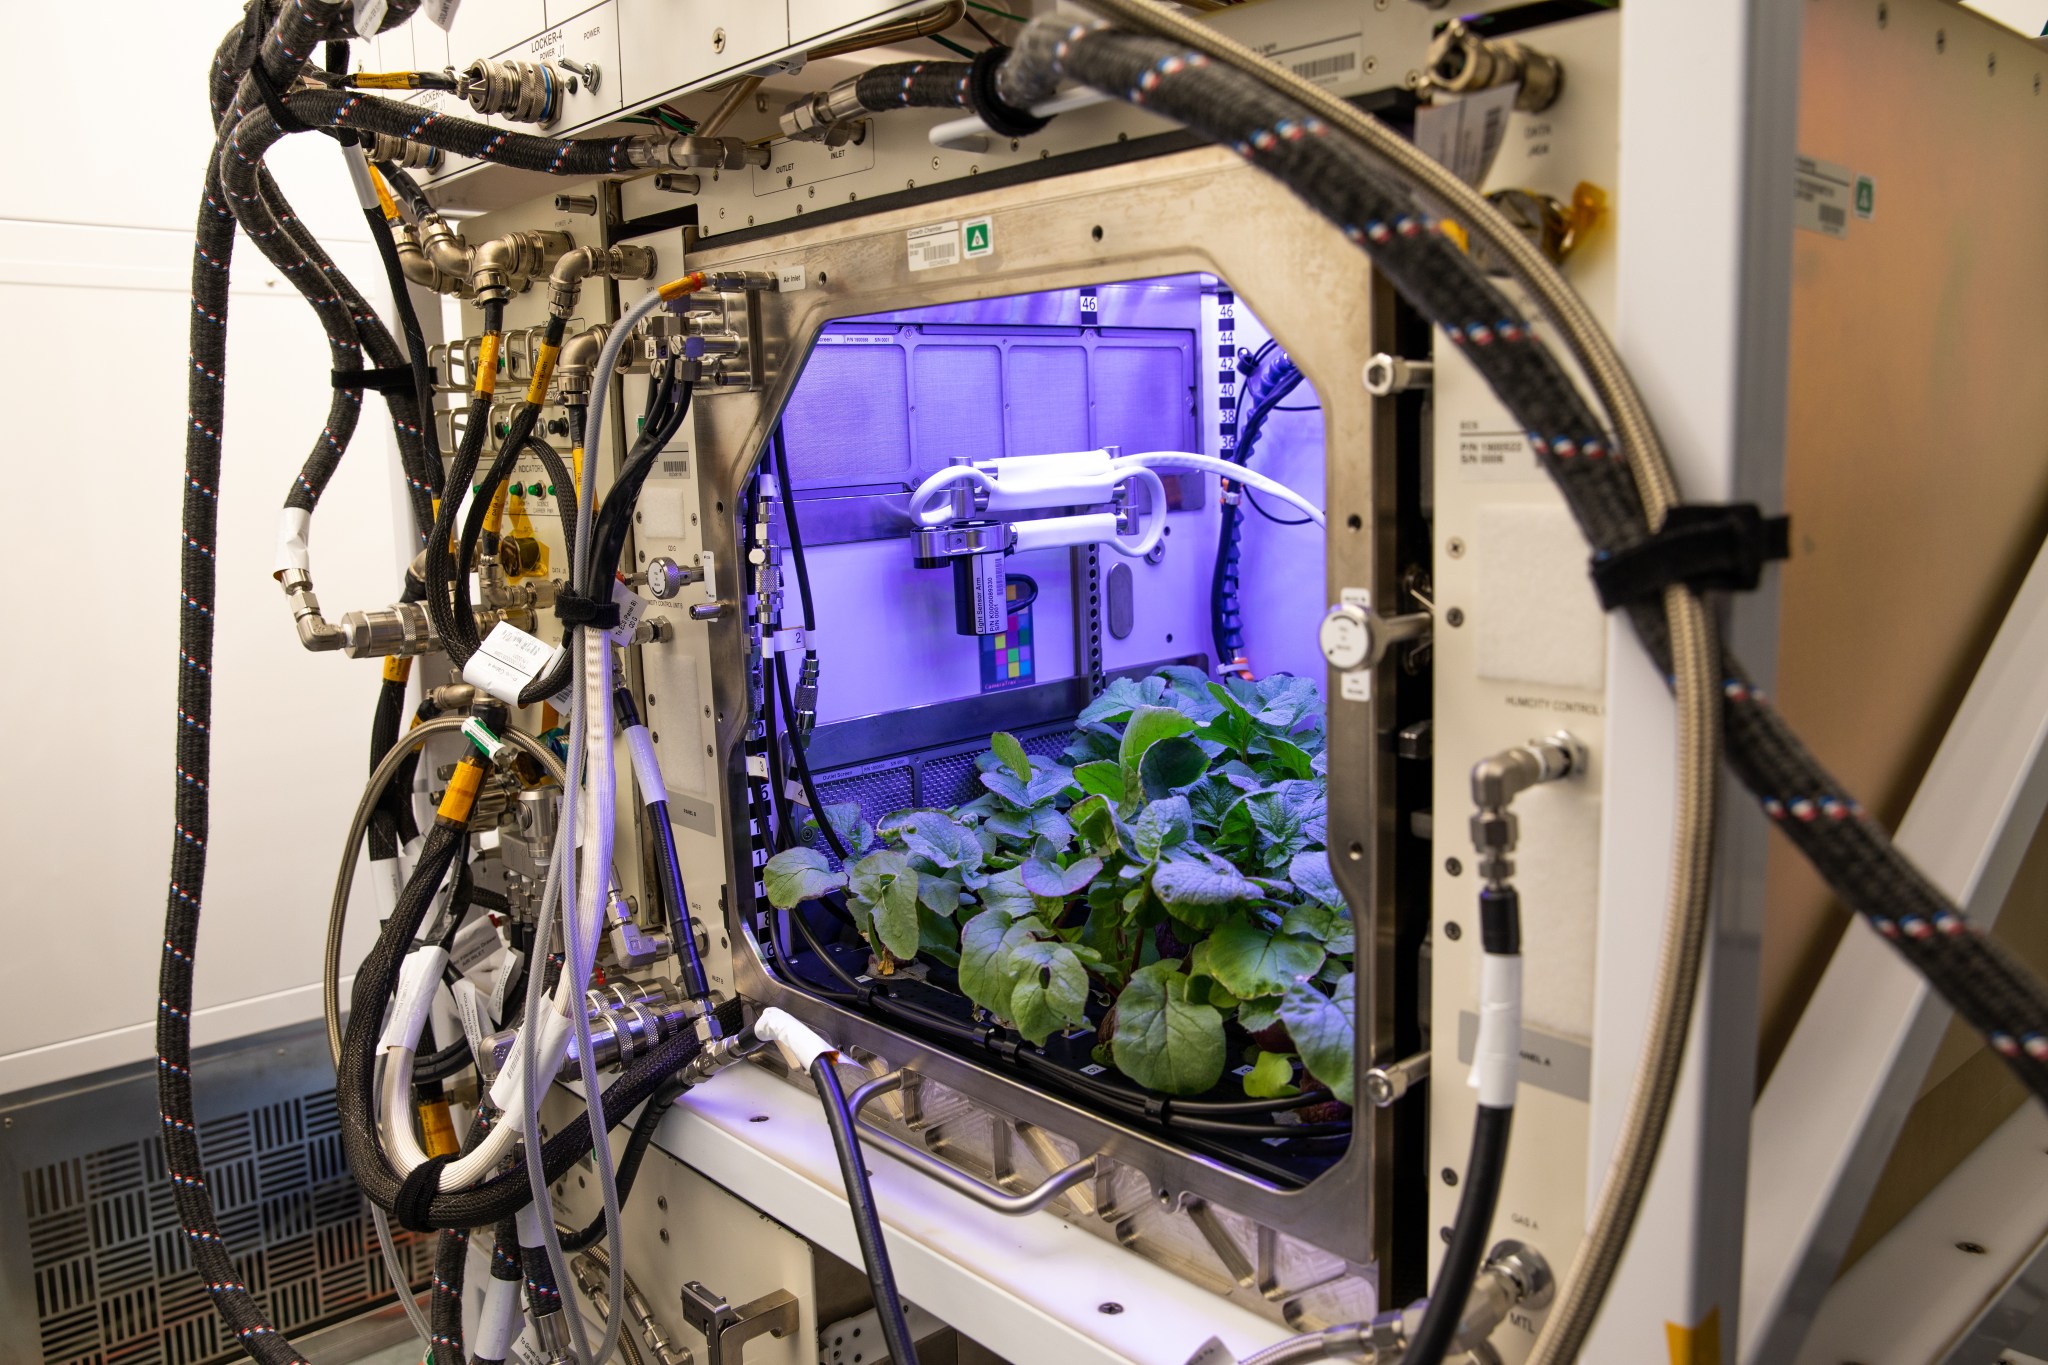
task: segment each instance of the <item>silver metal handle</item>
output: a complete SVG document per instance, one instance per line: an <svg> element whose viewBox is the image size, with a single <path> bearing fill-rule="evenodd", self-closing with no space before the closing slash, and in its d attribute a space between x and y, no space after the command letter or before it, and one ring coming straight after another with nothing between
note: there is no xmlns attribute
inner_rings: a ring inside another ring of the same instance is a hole
<svg viewBox="0 0 2048 1365"><path fill-rule="evenodd" d="M913 1166L946 1187L995 1212L1014 1217L1041 1211L1068 1189L1094 1176L1099 1161L1092 1154L1047 1176L1034 1190L1013 1195L942 1163L928 1153L870 1123L863 1125L858 1120L865 1106L880 1096L901 1090L911 1073L898 1069L861 1085L848 1100L861 1138Z"/></svg>

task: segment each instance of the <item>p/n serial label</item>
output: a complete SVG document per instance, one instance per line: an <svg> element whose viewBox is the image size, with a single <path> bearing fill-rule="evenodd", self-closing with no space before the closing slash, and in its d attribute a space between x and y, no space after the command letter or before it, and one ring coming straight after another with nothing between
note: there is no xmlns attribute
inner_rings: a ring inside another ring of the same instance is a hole
<svg viewBox="0 0 2048 1365"><path fill-rule="evenodd" d="M1529 447L1525 432L1499 427L1475 420L1460 420L1456 448L1459 474L1468 479L1486 481L1500 480L1507 481L1541 478L1542 474Z"/></svg>
<svg viewBox="0 0 2048 1365"><path fill-rule="evenodd" d="M913 272L957 264L962 258L960 227L958 220L911 229L906 234L908 268Z"/></svg>

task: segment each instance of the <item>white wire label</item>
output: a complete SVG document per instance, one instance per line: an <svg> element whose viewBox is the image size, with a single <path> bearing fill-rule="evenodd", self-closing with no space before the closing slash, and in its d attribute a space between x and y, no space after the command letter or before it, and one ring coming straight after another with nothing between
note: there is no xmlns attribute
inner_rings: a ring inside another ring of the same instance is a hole
<svg viewBox="0 0 2048 1365"><path fill-rule="evenodd" d="M550 669L561 655L561 650L506 622L499 622L482 642L478 650L464 666L462 676L465 681L514 706L519 705L520 692L536 678Z"/></svg>
<svg viewBox="0 0 2048 1365"><path fill-rule="evenodd" d="M646 614L650 603L624 584L615 580L613 584L612 599L619 612L619 622L607 632L613 643L622 647L632 644L634 632Z"/></svg>
<svg viewBox="0 0 2048 1365"><path fill-rule="evenodd" d="M424 0L421 9L435 25L446 31L451 29L462 0Z"/></svg>

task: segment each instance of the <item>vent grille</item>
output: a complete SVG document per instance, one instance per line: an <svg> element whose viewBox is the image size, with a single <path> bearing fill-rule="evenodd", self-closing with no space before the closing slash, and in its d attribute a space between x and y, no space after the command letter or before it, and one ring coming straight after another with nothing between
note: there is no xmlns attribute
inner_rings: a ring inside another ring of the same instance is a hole
<svg viewBox="0 0 2048 1365"><path fill-rule="evenodd" d="M20 1176L40 1347L44 1365L212 1365L240 1358L243 1352L219 1328L210 1297L194 1273L155 1136L106 1147L22 1171ZM201 1122L199 1138L226 1243L236 1252L237 1269L279 1330L290 1335L355 1315L394 1298L378 1255L367 1205L342 1164L331 1092L320 1092ZM419 1286L430 1277L431 1239L400 1232L399 1259ZM106 1132L82 1121L78 1129L103 1138Z"/></svg>

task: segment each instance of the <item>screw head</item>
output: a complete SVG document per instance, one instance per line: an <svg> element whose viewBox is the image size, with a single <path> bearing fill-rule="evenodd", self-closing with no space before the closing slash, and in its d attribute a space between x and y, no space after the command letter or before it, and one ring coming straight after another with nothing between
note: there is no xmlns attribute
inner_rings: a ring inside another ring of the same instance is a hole
<svg viewBox="0 0 2048 1365"><path fill-rule="evenodd" d="M1462 558L1466 551L1466 546L1462 539L1452 536L1446 543L1445 549L1448 557L1454 559Z"/></svg>
<svg viewBox="0 0 2048 1365"><path fill-rule="evenodd" d="M1458 1173L1453 1168L1445 1167L1440 1173L1442 1181L1446 1186L1455 1187L1460 1183Z"/></svg>
<svg viewBox="0 0 2048 1365"><path fill-rule="evenodd" d="M1465 618L1462 608L1452 607L1445 614L1446 624L1454 628L1462 626Z"/></svg>
<svg viewBox="0 0 2048 1365"><path fill-rule="evenodd" d="M1966 1240L1955 1243L1956 1249L1970 1255L1987 1255L1987 1248L1978 1243Z"/></svg>
<svg viewBox="0 0 2048 1365"><path fill-rule="evenodd" d="M1455 921L1447 921L1443 927L1444 936L1453 941L1459 940L1462 936L1462 926Z"/></svg>
<svg viewBox="0 0 2048 1365"><path fill-rule="evenodd" d="M670 1234L666 1228L662 1227L658 1231L659 1240L665 1244L669 1242L670 1238Z"/></svg>
<svg viewBox="0 0 2048 1365"><path fill-rule="evenodd" d="M1455 857L1448 857L1445 861L1445 870L1449 876L1461 876L1463 869L1461 861Z"/></svg>
<svg viewBox="0 0 2048 1365"><path fill-rule="evenodd" d="M1114 1316L1125 1312L1124 1307L1120 1302L1108 1301L1098 1305L1097 1311L1102 1314Z"/></svg>
<svg viewBox="0 0 2048 1365"><path fill-rule="evenodd" d="M726 44L726 31L720 26L714 30L712 37L712 45L714 52L722 52Z"/></svg>

